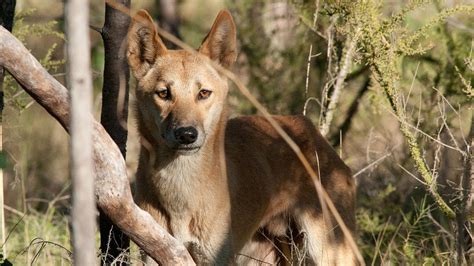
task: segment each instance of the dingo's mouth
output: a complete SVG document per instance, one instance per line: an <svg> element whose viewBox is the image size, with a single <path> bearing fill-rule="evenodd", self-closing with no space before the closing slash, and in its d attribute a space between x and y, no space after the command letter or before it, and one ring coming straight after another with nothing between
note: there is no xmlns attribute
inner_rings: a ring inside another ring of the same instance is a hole
<svg viewBox="0 0 474 266"><path fill-rule="evenodd" d="M175 150L196 150L201 148L199 147L179 147L175 148Z"/></svg>
<svg viewBox="0 0 474 266"><path fill-rule="evenodd" d="M176 151L178 152L176 153L183 154L192 154L198 151L201 147L200 146L198 147L177 147L173 149Z"/></svg>

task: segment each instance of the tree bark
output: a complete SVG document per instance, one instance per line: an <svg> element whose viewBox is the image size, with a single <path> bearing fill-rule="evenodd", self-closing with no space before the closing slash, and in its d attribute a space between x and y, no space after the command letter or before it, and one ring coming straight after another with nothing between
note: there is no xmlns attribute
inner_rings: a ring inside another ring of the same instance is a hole
<svg viewBox="0 0 474 266"><path fill-rule="evenodd" d="M125 162L117 146L99 123L93 120L92 148L95 177L95 193L98 206L111 218L112 222L116 225L153 259L163 265L194 265L194 262L184 246L170 235L167 231L157 224L150 214L142 210L134 203L127 177ZM68 131L70 119L68 95L68 90L50 75L18 40L0 26L0 65L4 66L26 91L31 96L41 105Z"/></svg>
<svg viewBox="0 0 474 266"><path fill-rule="evenodd" d="M126 158L127 127L128 111L129 83L129 69L125 52L125 42L130 22L130 16L119 11L106 2L105 11L105 22L101 32L104 45L105 60L103 81L101 123L105 129L120 149L123 158ZM114 226L109 217L100 209L100 230L101 242L100 246L102 254L106 254L101 263L108 265L112 264L122 253L124 260L120 260L126 262L129 254L129 238L121 232L118 228ZM115 1L127 8L130 8L130 0Z"/></svg>
<svg viewBox="0 0 474 266"><path fill-rule="evenodd" d="M4 206L4 191L3 187L4 183L3 168L0 168L0 243L2 243L2 249L0 252L0 264L7 256L6 233L5 223ZM0 25L6 29L11 32L13 27L14 17L15 12L16 0L2 0L0 3ZM3 146L3 120L4 98L3 86L4 74L4 70L2 66L0 66L0 151L1 155L4 159Z"/></svg>
<svg viewBox="0 0 474 266"><path fill-rule="evenodd" d="M72 232L73 260L75 265L95 265L96 260L95 243L95 234L96 224L94 188L94 181L92 165L92 79L91 73L89 29L88 24L89 19L88 0L67 0L65 7L67 46L67 80L71 89L70 110L70 145L71 149L70 153L72 186Z"/></svg>

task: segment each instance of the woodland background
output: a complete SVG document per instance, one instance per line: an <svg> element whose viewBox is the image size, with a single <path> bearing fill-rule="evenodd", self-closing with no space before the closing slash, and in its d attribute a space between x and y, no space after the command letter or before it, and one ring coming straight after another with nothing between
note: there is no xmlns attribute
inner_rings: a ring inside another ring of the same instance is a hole
<svg viewBox="0 0 474 266"><path fill-rule="evenodd" d="M234 71L272 114L305 114L326 133L327 138L351 168L358 185L357 220L358 227L357 240L367 264L419 264L434 265L459 263L459 247L465 251L467 259L473 256L471 224L474 218L472 203L472 153L473 121L472 114L474 91L471 84L474 80L474 1L330 1L184 0L174 1L132 0L132 11L144 7L159 21L164 16L160 12L160 2L176 3L176 20L171 20L171 31L193 47L198 47L219 10L226 7L232 12L238 29L239 55ZM70 185L68 165L68 136L56 121L52 118L17 85L8 75L4 81L5 109L3 114L4 180L5 205L8 237L5 245L8 259L19 266L29 263L42 265L71 264L69 223L70 205ZM63 1L18 0L13 32L55 77L63 84L65 72ZM90 30L96 117L100 117L101 92L104 51L100 34ZM137 165L139 143L135 127L133 108L130 108L127 166L132 177ZM256 109L233 87L229 100L233 116L240 114L256 114ZM104 2L95 0L90 5L90 26L101 26L104 21ZM132 246L130 260L136 263L139 259L136 246ZM131 80L131 107L134 103L133 90L135 83Z"/></svg>

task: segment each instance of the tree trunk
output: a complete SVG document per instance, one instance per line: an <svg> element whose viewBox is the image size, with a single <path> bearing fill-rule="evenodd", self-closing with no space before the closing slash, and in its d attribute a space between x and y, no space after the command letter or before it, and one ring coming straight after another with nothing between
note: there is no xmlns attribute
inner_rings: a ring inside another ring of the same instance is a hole
<svg viewBox="0 0 474 266"><path fill-rule="evenodd" d="M130 21L130 16L112 7L106 1L105 18L105 22L101 32L104 44L105 61L104 68L102 99L101 123L107 132L118 146L124 159L126 155L127 129L128 109L129 81L129 69L125 52L125 45L126 37ZM129 238L113 225L109 217L100 209L100 229L101 243L100 245L101 251L105 256L101 263L109 265L122 254L124 259L119 264L123 261L127 261L129 250ZM130 0L115 1L130 9Z"/></svg>
<svg viewBox="0 0 474 266"><path fill-rule="evenodd" d="M92 144L95 179L95 192L97 204L111 220L141 248L156 261L163 265L195 265L185 246L174 238L153 219L151 215L138 207L133 200L127 175L125 162L117 146L99 123L93 120L93 127ZM0 27L0 65L4 66L32 98L42 105L68 132L70 119L68 93L67 89L51 76L18 40L2 27Z"/></svg>
<svg viewBox="0 0 474 266"><path fill-rule="evenodd" d="M0 250L0 264L7 256L6 234L4 208L4 191L3 187L4 183L3 170L2 166L0 166L0 242L2 246L2 250ZM11 32L13 27L14 17L15 12L16 0L3 0L0 3L0 25L7 29L7 30ZM3 152L3 120L4 98L3 86L4 74L4 70L2 66L0 66L0 156L1 156L0 160L4 160L5 156Z"/></svg>
<svg viewBox="0 0 474 266"><path fill-rule="evenodd" d="M179 26L180 22L179 20L177 4L177 0L158 0L158 13L157 20L161 28L174 35L179 39L181 38L179 31ZM177 47L175 44L165 39L164 42L167 47L173 49Z"/></svg>
<svg viewBox="0 0 474 266"><path fill-rule="evenodd" d="M363 97L368 90L370 85L370 77L366 77L364 82L362 86L359 90L355 98L352 102L347 112L346 111L346 116L344 120L337 131L334 132L329 139L333 147L339 147L342 143L340 142L344 139L352 124L353 119L357 113L358 109Z"/></svg>
<svg viewBox="0 0 474 266"><path fill-rule="evenodd" d="M67 78L71 89L70 130L71 136L70 140L71 152L70 150L72 185L72 228L73 260L75 265L95 265L96 258L95 239L96 220L95 209L94 182L92 162L92 82L90 56L89 23L89 2L85 0L69 0L66 4L65 9L67 44Z"/></svg>

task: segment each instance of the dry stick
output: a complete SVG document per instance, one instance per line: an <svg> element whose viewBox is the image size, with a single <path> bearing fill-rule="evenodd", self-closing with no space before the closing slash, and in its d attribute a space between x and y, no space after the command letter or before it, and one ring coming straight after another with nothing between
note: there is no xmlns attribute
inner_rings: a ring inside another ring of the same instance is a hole
<svg viewBox="0 0 474 266"><path fill-rule="evenodd" d="M320 0L315 0L315 11L313 15L314 19L313 17L313 28L316 29L316 26L319 12L320 6Z"/></svg>
<svg viewBox="0 0 474 266"><path fill-rule="evenodd" d="M304 104L303 113L303 114L305 117L307 112L307 108L308 104L312 101L316 101L321 107L321 105L318 99L314 97L308 97L309 83L310 72L311 66L311 59L320 55L321 53L316 54L314 55L312 54L312 50L313 46L311 44L310 47L307 60L306 80L305 89L305 96L306 100Z"/></svg>
<svg viewBox="0 0 474 266"><path fill-rule="evenodd" d="M2 206L4 207L4 209L18 216L21 216L19 217L25 216L25 213L22 212L17 210L16 209L11 207L7 205ZM5 243L3 242L2 244L4 245Z"/></svg>
<svg viewBox="0 0 474 266"><path fill-rule="evenodd" d="M303 114L305 117L308 103L311 101L311 96L309 99L308 97L309 81L311 65L311 59L314 57L320 55L318 54L314 56L313 55L312 53L313 47L311 43L310 46L307 61L306 77L305 86L305 96L306 100L304 105ZM313 14L313 23L312 25L313 29L316 29L316 25L318 17L319 9L319 0L315 0L315 11Z"/></svg>
<svg viewBox="0 0 474 266"><path fill-rule="evenodd" d="M159 34L166 39L174 43L179 47L192 54L198 56L216 69L233 82L241 92L257 109L285 141L295 153L303 165L305 169L315 181L319 179L305 156L301 151L299 147L273 118L262 104L257 100L235 74L200 53L168 32L155 25ZM351 233L345 224L331 199L319 182L314 182L318 194L322 195L329 209L340 226L343 233L347 238L352 249L361 265L365 265L363 258ZM115 8L127 14L131 11L122 5L118 4L112 0L105 0ZM141 23L148 24L149 22L138 17Z"/></svg>
<svg viewBox="0 0 474 266"><path fill-rule="evenodd" d="M375 166L386 158L392 155L392 152L389 152L384 155L376 160L372 162L363 168L353 175L354 179L355 178L364 172L370 169Z"/></svg>
<svg viewBox="0 0 474 266"><path fill-rule="evenodd" d="M87 24L89 20L88 1L80 0L69 0L65 5L66 29L68 40L67 46L68 64L68 81L71 91L70 143L71 149L70 153L72 184L72 239L74 263L78 265L94 265L96 260L95 251L95 231L96 227L95 218L95 208L92 150L92 78L91 74L89 29Z"/></svg>
<svg viewBox="0 0 474 266"><path fill-rule="evenodd" d="M327 30L327 52L326 56L328 61L327 74L327 81L321 93L321 107L318 124L320 128L323 123L326 110L328 97L329 87L331 87L334 82L332 66L332 61L333 59L332 52L334 44L334 34L333 32L335 23L337 18L331 18L331 22Z"/></svg>
<svg viewBox="0 0 474 266"><path fill-rule="evenodd" d="M439 100L438 103L438 108L440 112L440 117L442 120L444 126L449 136L457 149L461 150L449 126L448 125L446 118L446 113L444 100L443 102L443 106L440 106Z"/></svg>
<svg viewBox="0 0 474 266"><path fill-rule="evenodd" d="M359 35L360 30L358 29L354 35L351 41L347 43L345 49L346 51L343 62L342 67L341 67L336 79L336 83L333 92L330 97L330 101L326 112L324 118L323 122L320 129L322 135L326 137L329 132L329 129L333 119L335 110L340 98L345 80L349 71L350 66L353 55L354 54Z"/></svg>
<svg viewBox="0 0 474 266"><path fill-rule="evenodd" d="M322 105L320 101L315 97L311 97L307 98L304 104L303 113L304 116L306 116L307 108L310 102L314 101L315 102L320 106L321 109L322 107Z"/></svg>
<svg viewBox="0 0 474 266"><path fill-rule="evenodd" d="M311 44L309 49L307 61L306 77L305 86L305 98L309 98L308 97L309 82L310 72L311 65L312 53L313 45ZM303 115L306 115L306 107L303 112Z"/></svg>
<svg viewBox="0 0 474 266"><path fill-rule="evenodd" d="M150 214L138 207L133 200L127 175L125 162L117 146L103 128L97 121L92 120L93 126L93 153L94 171L96 179L95 186L95 193L98 206L111 218L113 223L129 236L142 249L159 263L163 265L195 265L186 248L155 221ZM41 105L68 131L70 119L68 90L49 74L24 46L24 45L2 27L0 27L0 65L4 66L30 96L32 97Z"/></svg>

